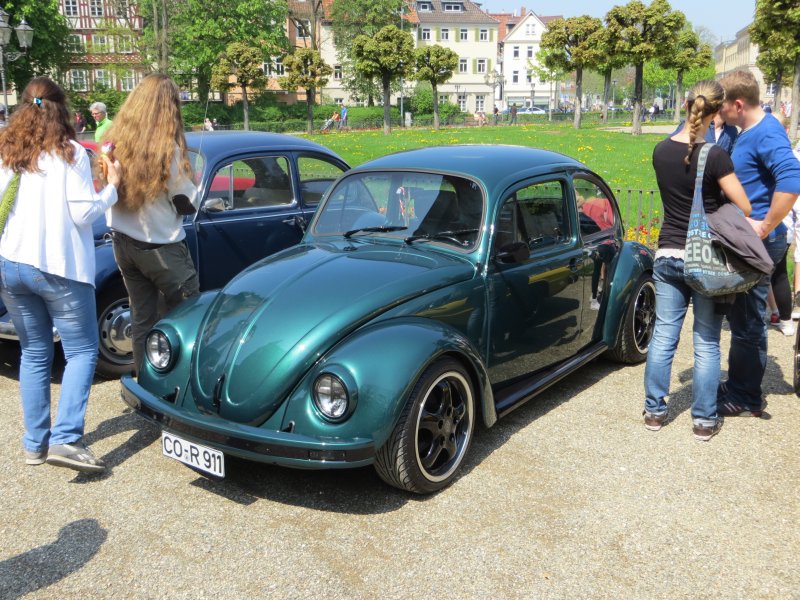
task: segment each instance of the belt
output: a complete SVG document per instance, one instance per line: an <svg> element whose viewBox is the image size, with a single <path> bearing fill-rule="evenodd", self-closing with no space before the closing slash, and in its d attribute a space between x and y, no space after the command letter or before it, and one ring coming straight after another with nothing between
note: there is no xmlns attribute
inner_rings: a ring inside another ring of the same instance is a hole
<svg viewBox="0 0 800 600"><path fill-rule="evenodd" d="M113 239L128 243L139 249L148 250L161 248L167 244L157 244L138 240L119 231L111 230L110 234Z"/></svg>

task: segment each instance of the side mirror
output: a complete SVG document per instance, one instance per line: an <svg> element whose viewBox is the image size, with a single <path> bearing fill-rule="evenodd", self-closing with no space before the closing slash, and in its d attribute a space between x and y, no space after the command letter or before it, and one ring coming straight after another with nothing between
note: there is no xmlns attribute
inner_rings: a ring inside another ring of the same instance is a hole
<svg viewBox="0 0 800 600"><path fill-rule="evenodd" d="M500 247L495 256L496 259L504 263L521 263L528 259L530 252L528 245L521 241L519 242L513 242Z"/></svg>

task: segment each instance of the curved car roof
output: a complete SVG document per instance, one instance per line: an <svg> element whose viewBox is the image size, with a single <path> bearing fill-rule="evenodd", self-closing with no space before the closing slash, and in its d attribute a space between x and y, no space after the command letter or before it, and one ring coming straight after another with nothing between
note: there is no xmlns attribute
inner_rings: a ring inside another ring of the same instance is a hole
<svg viewBox="0 0 800 600"><path fill-rule="evenodd" d="M229 154L232 152L245 153L251 150L255 151L262 150L266 147L273 147L277 149L301 151L313 151L335 156L344 162L338 155L329 149L314 142L293 136L274 133L245 131L222 131L206 132L186 132L187 147L195 151L200 150L210 160L216 156Z"/></svg>
<svg viewBox="0 0 800 600"><path fill-rule="evenodd" d="M488 188L508 177L526 171L530 174L543 173L566 168L588 169L584 164L568 156L551 151L521 146L501 145L454 145L435 147L399 152L369 161L352 169L350 173L366 170L391 170L396 169L430 171L443 171L463 174L482 180Z"/></svg>

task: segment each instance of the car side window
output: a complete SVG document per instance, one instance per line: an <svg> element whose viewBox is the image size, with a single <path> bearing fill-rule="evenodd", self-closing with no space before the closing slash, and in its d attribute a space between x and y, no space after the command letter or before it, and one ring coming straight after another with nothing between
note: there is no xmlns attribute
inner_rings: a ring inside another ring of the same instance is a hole
<svg viewBox="0 0 800 600"><path fill-rule="evenodd" d="M507 198L501 208L496 226L495 251L517 242L523 242L532 252L567 242L569 238L568 216L564 181L549 181L535 183L520 189Z"/></svg>
<svg viewBox="0 0 800 600"><path fill-rule="evenodd" d="M218 169L212 178L209 192L204 207L211 211L225 211L263 207L284 206L293 204L295 200L291 180L289 159L284 156L263 156L237 160Z"/></svg>
<svg viewBox="0 0 800 600"><path fill-rule="evenodd" d="M302 198L306 205L317 205L324 194L330 187L333 181L345 170L338 165L320 158L307 156L300 156L297 160L298 173Z"/></svg>
<svg viewBox="0 0 800 600"><path fill-rule="evenodd" d="M583 237L591 236L595 234L614 230L616 223L616 216L611 202L604 190L595 183L586 179L576 177L573 181L580 225L580 232Z"/></svg>

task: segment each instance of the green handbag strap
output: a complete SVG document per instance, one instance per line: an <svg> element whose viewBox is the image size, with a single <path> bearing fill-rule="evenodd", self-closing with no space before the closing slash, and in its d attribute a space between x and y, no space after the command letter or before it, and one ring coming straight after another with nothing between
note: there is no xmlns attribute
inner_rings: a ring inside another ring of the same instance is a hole
<svg viewBox="0 0 800 600"><path fill-rule="evenodd" d="M0 236L4 230L7 219L13 206L18 192L20 181L20 173L16 172L12 177L0 201Z"/></svg>

